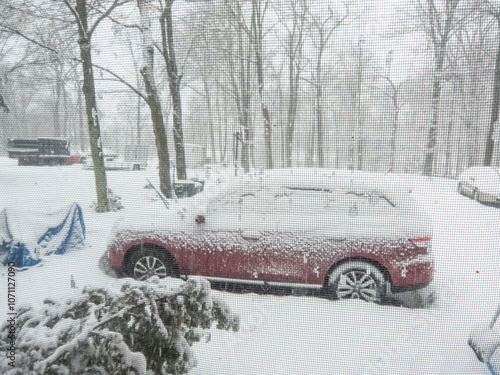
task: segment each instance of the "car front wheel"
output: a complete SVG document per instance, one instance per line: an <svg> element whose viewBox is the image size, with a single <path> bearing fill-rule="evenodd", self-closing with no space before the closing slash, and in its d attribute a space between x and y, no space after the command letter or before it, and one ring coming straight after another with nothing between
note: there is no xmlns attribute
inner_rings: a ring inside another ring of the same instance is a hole
<svg viewBox="0 0 500 375"><path fill-rule="evenodd" d="M157 248L145 245L143 247L134 251L127 264L127 274L136 279L142 281L149 279L150 277L157 276L160 278L164 278L169 276L176 277L177 273L175 269L173 259L166 254L161 250Z"/></svg>
<svg viewBox="0 0 500 375"><path fill-rule="evenodd" d="M352 261L340 265L331 272L328 283L328 290L330 298L335 299L361 299L370 302L380 303L385 294L386 282L385 278L381 271L373 265L369 263L361 261Z"/></svg>

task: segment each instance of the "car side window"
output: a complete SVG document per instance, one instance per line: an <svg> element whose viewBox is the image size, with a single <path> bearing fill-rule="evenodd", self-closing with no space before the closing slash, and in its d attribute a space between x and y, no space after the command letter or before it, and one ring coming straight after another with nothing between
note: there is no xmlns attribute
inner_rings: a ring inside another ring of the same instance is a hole
<svg viewBox="0 0 500 375"><path fill-rule="evenodd" d="M346 191L341 201L343 205L341 212L350 216L377 216L391 213L395 211L392 203L382 195L376 192L360 192Z"/></svg>
<svg viewBox="0 0 500 375"><path fill-rule="evenodd" d="M264 189L260 190L249 190L233 192L219 198L211 202L208 208L207 213L208 219L207 224L215 223L220 226L224 225L228 228L239 228L254 227L258 224L262 226L266 219L266 214L269 212L270 202L269 194Z"/></svg>

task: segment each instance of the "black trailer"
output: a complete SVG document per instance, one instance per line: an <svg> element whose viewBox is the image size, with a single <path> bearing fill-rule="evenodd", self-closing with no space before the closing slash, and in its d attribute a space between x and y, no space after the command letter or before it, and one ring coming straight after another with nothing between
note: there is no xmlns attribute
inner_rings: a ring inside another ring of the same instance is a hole
<svg viewBox="0 0 500 375"><path fill-rule="evenodd" d="M69 164L70 152L70 142L63 139L49 138L23 139L16 138L8 140L8 157L18 159L18 165L65 165Z"/></svg>

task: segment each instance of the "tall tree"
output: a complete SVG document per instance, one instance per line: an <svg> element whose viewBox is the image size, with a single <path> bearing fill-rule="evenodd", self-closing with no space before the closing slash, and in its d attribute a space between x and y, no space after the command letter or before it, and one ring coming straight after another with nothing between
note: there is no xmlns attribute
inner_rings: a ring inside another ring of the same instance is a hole
<svg viewBox="0 0 500 375"><path fill-rule="evenodd" d="M333 32L347 19L349 12L349 4L345 2L345 9L343 14L339 14L329 5L326 9L322 8L320 14L316 14L309 6L308 11L307 19L311 35L313 45L316 51L315 64L313 76L313 83L315 90L315 107L317 158L319 167L325 167L324 131L325 132L323 121L323 105L322 101L323 91L323 61L325 52Z"/></svg>
<svg viewBox="0 0 500 375"><path fill-rule="evenodd" d="M500 4L496 1L485 1L487 7L487 11L496 19L498 27L498 46L495 60L495 64L493 88L491 114L489 127L487 137L485 155L483 165L491 166L494 148L494 136L495 128L500 126L498 122L500 103Z"/></svg>
<svg viewBox="0 0 500 375"><path fill-rule="evenodd" d="M263 42L264 38L263 29L263 23L267 7L268 7L268 1L252 0L252 23L251 27L252 33L252 40L254 49L258 88L261 110L264 121L265 164L267 169L273 169L272 132L270 111L264 96L264 82L263 59Z"/></svg>
<svg viewBox="0 0 500 375"><path fill-rule="evenodd" d="M182 108L180 88L182 76L178 71L177 63L175 53L173 29L172 8L174 0L165 0L165 4L160 0L162 7L160 19L162 46L162 54L164 58L169 82L169 87L172 100L173 112L173 129L174 143L176 155L176 165L177 177L182 180L187 179L185 153L183 137L182 118Z"/></svg>
<svg viewBox="0 0 500 375"><path fill-rule="evenodd" d="M490 65L490 49L491 37L498 21L488 15L490 10L485 3L486 7L478 7L479 11L472 15L471 19L459 28L455 34L457 47L449 50L453 73L451 80L454 86L453 95L455 99L453 103L457 103L460 109L456 112L460 120L457 129L458 137L457 144L463 143L465 147L461 147L457 157L456 174L460 173L465 168L470 167L485 159L481 149L481 126L484 121L484 112L485 100L490 87L489 77ZM465 131L465 137L461 137Z"/></svg>
<svg viewBox="0 0 500 375"><path fill-rule="evenodd" d="M96 210L99 212L105 212L109 211L109 204L107 195L108 191L103 155L99 117L97 105L92 58L91 39L97 27L102 20L109 16L112 11L118 6L124 3L119 0L114 0L111 5L102 11L93 24L89 26L88 15L88 8L95 9L93 4L89 4L87 0L76 0L76 5L74 8L69 0L63 0L64 3L74 16L78 30L79 38L78 43L80 48L80 52L83 74L83 93L84 93L90 143L90 147L94 168L94 174L97 197L97 205Z"/></svg>
<svg viewBox="0 0 500 375"><path fill-rule="evenodd" d="M352 106L356 124L356 134L357 170L363 170L364 164L364 122L363 103L362 99L363 93L363 84L365 73L370 57L366 54L365 43L366 43L365 36L361 35L355 48L354 46L355 68L355 82L352 93L353 97Z"/></svg>
<svg viewBox="0 0 500 375"><path fill-rule="evenodd" d="M391 127L391 133L390 148L391 152L389 168L394 171L396 160L396 145L399 123L400 112L403 105L402 94L402 89L407 83L407 81L403 81L398 83L391 78L391 68L393 56L393 49L387 54L386 61L386 72L379 78L383 80L384 84L380 89L383 95L388 98L393 109L393 117Z"/></svg>
<svg viewBox="0 0 500 375"><path fill-rule="evenodd" d="M249 146L253 135L251 129L252 68L251 28L248 25L244 15L243 6L243 1L226 1L225 2L227 8L229 21L232 31L226 47L226 52L225 56L228 64L228 72L232 95L236 105L239 129L234 135L236 144L234 146L236 151L241 143L241 165L245 173L249 172L251 163Z"/></svg>
<svg viewBox="0 0 500 375"><path fill-rule="evenodd" d="M457 11L460 0L416 0L416 6L420 19L421 25L428 35L433 51L434 68L433 73L432 104L432 114L431 121L428 132L424 168L423 173L428 176L432 175L435 159L435 154L439 122L440 104L443 76L448 43L456 30L458 22L457 17Z"/></svg>
<svg viewBox="0 0 500 375"><path fill-rule="evenodd" d="M298 0L290 3L290 8L281 13L280 18L280 22L285 31L284 40L281 41L284 46L288 69L288 101L287 116L285 136L285 157L286 167L292 167L292 155L294 139L295 127L298 105L299 86L301 75L303 69L302 62L302 56L304 41L304 33L306 21L307 8L307 4L306 0ZM289 10L291 14L287 14Z"/></svg>
<svg viewBox="0 0 500 375"><path fill-rule="evenodd" d="M171 189L170 168L170 163L166 133L162 110L154 75L154 46L152 37L151 20L150 10L154 8L151 5L151 0L137 0L137 4L141 15L141 29L143 37L143 65L140 72L144 80L146 95L146 101L150 109L154 132L157 152L159 163L159 168L160 190L169 199L172 195Z"/></svg>

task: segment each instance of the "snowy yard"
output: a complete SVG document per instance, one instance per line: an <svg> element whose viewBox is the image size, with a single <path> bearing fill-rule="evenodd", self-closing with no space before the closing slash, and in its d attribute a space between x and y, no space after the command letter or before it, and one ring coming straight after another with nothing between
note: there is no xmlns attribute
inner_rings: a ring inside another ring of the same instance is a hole
<svg viewBox="0 0 500 375"><path fill-rule="evenodd" d="M190 374L405 374L488 374L486 367L478 361L467 343L468 334L475 326L488 322L500 301L500 210L495 207L482 205L457 194L455 180L405 175L389 176L396 184L412 190L412 195L432 217L434 226L433 253L436 271L432 287L436 295L435 301L429 308L413 309L394 306L369 304L359 301L330 301L319 297L247 293L241 294L216 291L241 318L240 332L233 333L214 329L193 348L199 363ZM154 193L145 187L147 178L157 182L157 171L153 167L146 171L112 171L107 174L109 187L121 197L125 210L103 214L96 214L91 207L95 197L93 172L77 165L58 167L18 167L15 160L0 157L0 210L5 207L50 211L76 202L82 207L87 231L86 248L80 251L46 258L42 264L17 274L16 305L39 304L47 297L60 298L79 292L84 286L117 286L117 280L104 272L100 264L113 223L128 210L139 207L144 200L154 198ZM7 316L7 281L6 268L0 270L1 279L0 320ZM76 289L70 287L73 278Z"/></svg>

